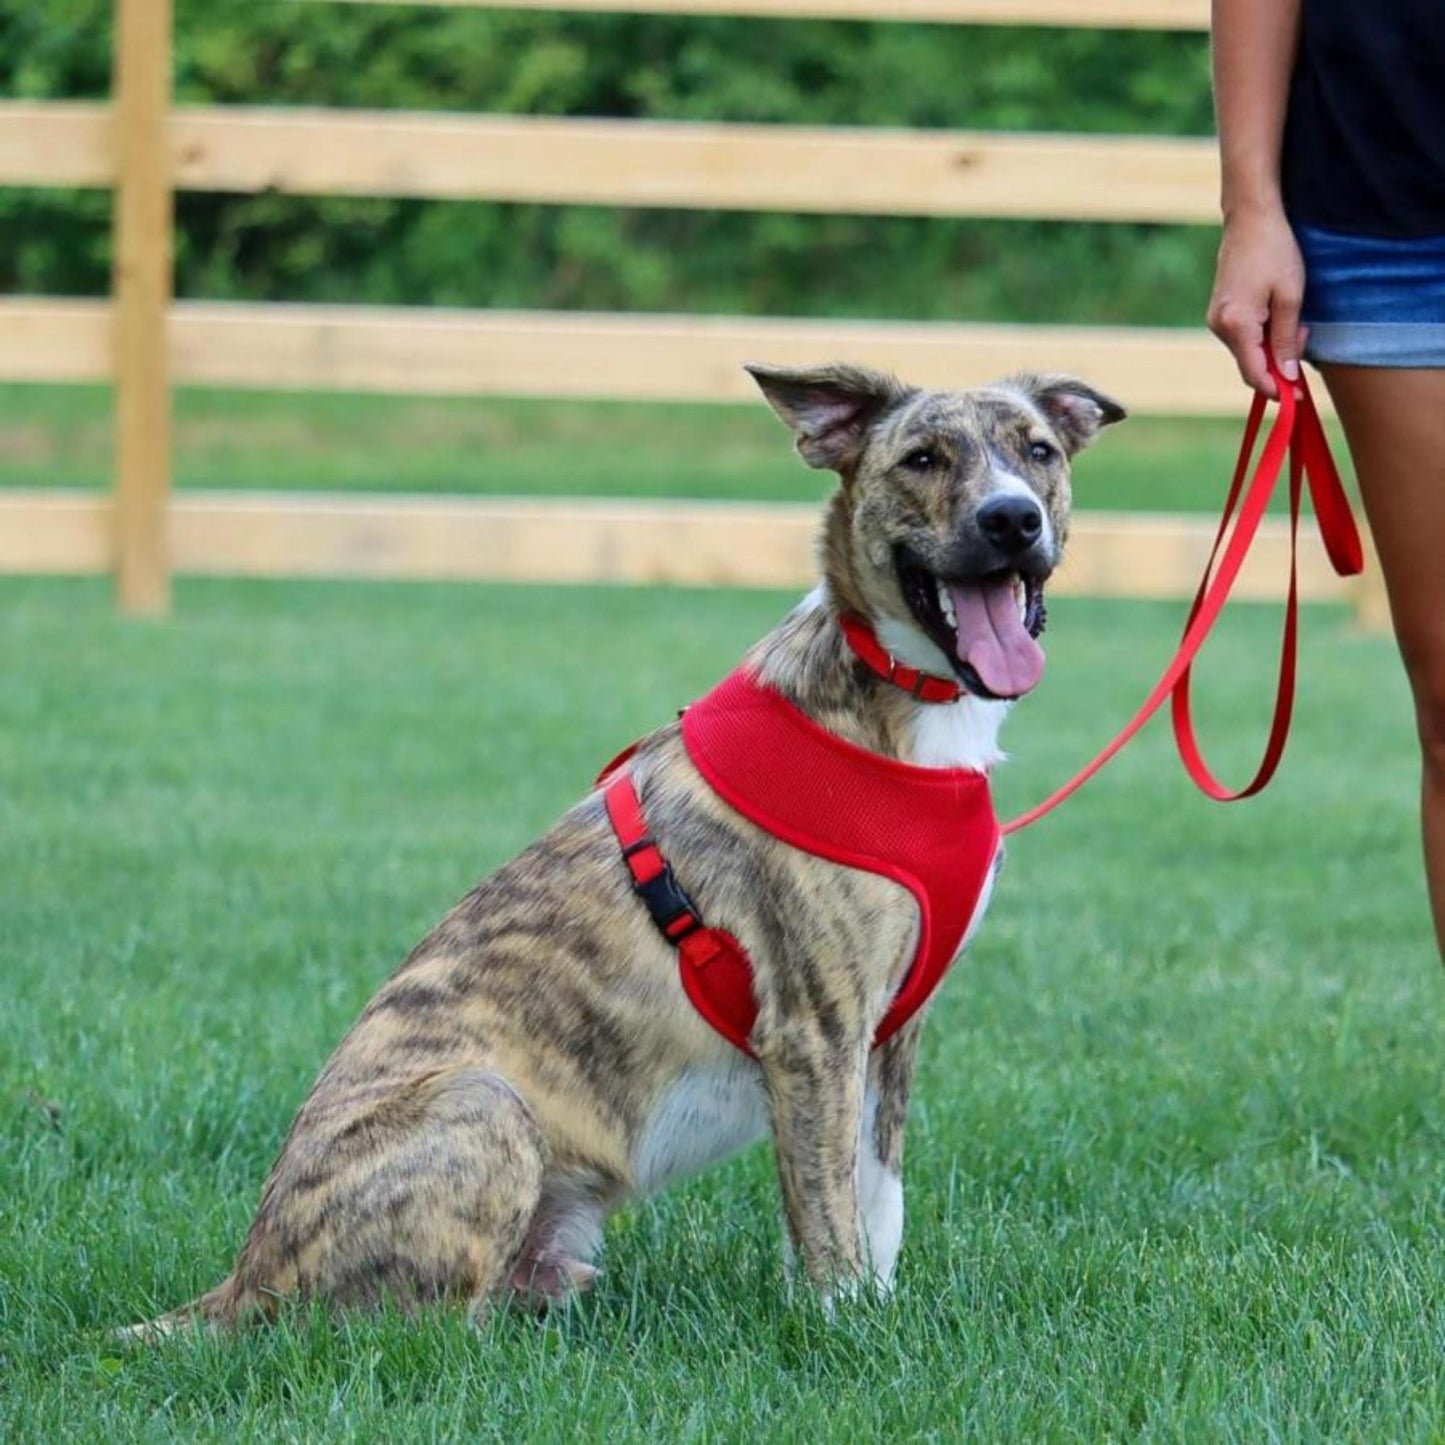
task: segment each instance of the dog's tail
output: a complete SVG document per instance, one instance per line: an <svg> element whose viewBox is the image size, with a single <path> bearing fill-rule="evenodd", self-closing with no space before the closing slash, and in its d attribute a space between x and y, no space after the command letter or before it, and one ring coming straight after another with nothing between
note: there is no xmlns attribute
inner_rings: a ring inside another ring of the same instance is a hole
<svg viewBox="0 0 1445 1445"><path fill-rule="evenodd" d="M122 1343L146 1345L154 1345L179 1334L190 1332L210 1332L234 1326L244 1313L260 1313L256 1301L252 1301L251 1309L247 1312L236 1276L232 1275L219 1285L187 1304L150 1320L117 1329L113 1333L113 1338Z"/></svg>

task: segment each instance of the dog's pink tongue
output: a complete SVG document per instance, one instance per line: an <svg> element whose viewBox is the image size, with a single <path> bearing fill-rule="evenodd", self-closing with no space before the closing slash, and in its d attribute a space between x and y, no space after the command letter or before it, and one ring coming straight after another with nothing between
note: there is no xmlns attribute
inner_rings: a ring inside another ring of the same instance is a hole
<svg viewBox="0 0 1445 1445"><path fill-rule="evenodd" d="M1017 697L1031 690L1039 682L1044 666L1044 652L1023 625L1012 580L1000 579L965 585L949 584L957 620L956 649L958 658L972 667L986 688L1001 697Z"/></svg>

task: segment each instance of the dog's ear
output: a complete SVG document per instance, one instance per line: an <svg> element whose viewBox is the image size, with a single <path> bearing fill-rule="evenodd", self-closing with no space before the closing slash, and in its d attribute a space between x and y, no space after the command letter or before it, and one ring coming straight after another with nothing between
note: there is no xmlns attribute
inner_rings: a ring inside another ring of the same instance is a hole
<svg viewBox="0 0 1445 1445"><path fill-rule="evenodd" d="M1028 374L1014 378L1012 385L1025 392L1044 414L1071 456L1090 443L1101 428L1124 419L1127 413L1123 406L1074 377L1059 374L1039 375Z"/></svg>
<svg viewBox="0 0 1445 1445"><path fill-rule="evenodd" d="M910 389L891 376L863 368L835 365L809 369L791 369L747 363L746 367L775 411L794 432L799 452L812 467L844 471L857 462L869 428L885 410L911 394Z"/></svg>

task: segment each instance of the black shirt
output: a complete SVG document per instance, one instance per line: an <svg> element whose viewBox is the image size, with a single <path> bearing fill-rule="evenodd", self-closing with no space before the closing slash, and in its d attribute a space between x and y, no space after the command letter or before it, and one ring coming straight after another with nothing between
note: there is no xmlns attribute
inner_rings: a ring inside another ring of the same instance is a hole
<svg viewBox="0 0 1445 1445"><path fill-rule="evenodd" d="M1383 237L1445 236L1445 0L1303 0L1300 45L1292 86L1283 158L1285 204L1293 220L1348 234Z"/></svg>

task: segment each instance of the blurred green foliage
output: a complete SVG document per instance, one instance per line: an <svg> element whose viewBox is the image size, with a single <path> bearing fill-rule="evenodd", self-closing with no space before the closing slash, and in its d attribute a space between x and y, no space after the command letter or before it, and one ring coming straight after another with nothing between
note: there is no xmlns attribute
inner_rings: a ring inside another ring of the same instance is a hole
<svg viewBox="0 0 1445 1445"><path fill-rule="evenodd" d="M856 125L1199 134L1210 129L1207 40L1192 34L523 12L245 0L177 0L176 89L181 102L310 105ZM787 215L192 194L178 196L177 285L181 295L234 298L1133 323L1194 323L1202 310L1215 242L1210 228ZM0 190L0 290L94 295L107 289L109 199L105 194ZM0 0L0 95L27 98L103 97L109 85L110 0Z"/></svg>

